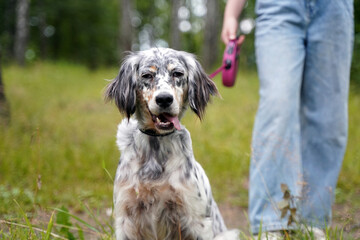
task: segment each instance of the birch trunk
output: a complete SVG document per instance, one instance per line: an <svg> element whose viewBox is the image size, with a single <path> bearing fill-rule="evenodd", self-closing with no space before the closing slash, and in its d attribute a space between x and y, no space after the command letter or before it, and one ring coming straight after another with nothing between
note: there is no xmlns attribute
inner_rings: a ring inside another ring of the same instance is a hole
<svg viewBox="0 0 360 240"><path fill-rule="evenodd" d="M174 49L179 50L181 49L181 33L179 27L179 20L178 11L179 9L182 5L183 1L181 0L172 0L171 10L171 14L170 33L170 47Z"/></svg>
<svg viewBox="0 0 360 240"><path fill-rule="evenodd" d="M120 7L120 12L121 14L119 18L120 23L119 24L120 27L119 32L120 33L119 40L119 46L120 54L125 51L130 51L132 47L133 33L133 28L131 24L132 15L133 11L133 2L130 0L121 0L119 1Z"/></svg>
<svg viewBox="0 0 360 240"><path fill-rule="evenodd" d="M202 57L203 61L202 61L204 68L208 70L216 63L218 56L218 51L220 42L220 38L219 34L221 26L220 25L221 22L220 17L220 10L219 5L217 0L207 0L207 12L205 20L204 35L204 42L202 52Z"/></svg>
<svg viewBox="0 0 360 240"><path fill-rule="evenodd" d="M16 24L15 37L14 52L15 58L17 62L19 65L24 66L25 64L25 54L27 46L28 36L29 33L28 16L30 0L19 0L17 1L16 12Z"/></svg>

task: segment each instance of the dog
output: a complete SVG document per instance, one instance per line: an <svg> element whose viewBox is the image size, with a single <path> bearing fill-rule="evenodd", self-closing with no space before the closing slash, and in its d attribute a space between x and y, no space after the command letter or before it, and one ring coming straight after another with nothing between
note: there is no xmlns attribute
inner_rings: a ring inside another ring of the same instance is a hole
<svg viewBox="0 0 360 240"><path fill-rule="evenodd" d="M214 83L207 75L199 63L192 54L167 48L153 48L148 50L130 53L123 61L118 76L109 83L106 89L105 96L106 101L114 101L120 112L126 116L118 126L117 142L121 155L114 182L114 204L115 234L117 240L143 240L158 239L179 240L238 239L239 232L235 230L228 231L216 203L213 198L209 181L203 169L194 157L190 135L184 126L180 124L180 120L189 106L201 120L211 96L220 95Z"/></svg>

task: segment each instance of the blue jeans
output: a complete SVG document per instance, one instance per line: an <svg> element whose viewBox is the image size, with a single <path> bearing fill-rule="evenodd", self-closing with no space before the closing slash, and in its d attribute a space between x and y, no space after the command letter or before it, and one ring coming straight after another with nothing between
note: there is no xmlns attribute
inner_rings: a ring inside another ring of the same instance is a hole
<svg viewBox="0 0 360 240"><path fill-rule="evenodd" d="M256 52L258 71L260 82L260 100L253 133L252 146L252 154L250 170L249 215L253 233L258 233L261 224L263 232L292 228L287 225L288 217L282 218L277 205L282 199L281 183L287 184L295 201L298 217L308 226L323 228L331 223L331 207L334 197L334 193L346 146L347 139L349 78L353 44L353 0L257 0L256 9L257 16L256 25Z"/></svg>

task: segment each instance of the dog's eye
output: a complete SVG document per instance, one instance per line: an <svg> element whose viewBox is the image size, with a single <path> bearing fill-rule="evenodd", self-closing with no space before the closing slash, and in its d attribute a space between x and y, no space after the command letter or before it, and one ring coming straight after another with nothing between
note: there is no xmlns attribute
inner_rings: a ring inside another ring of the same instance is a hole
<svg viewBox="0 0 360 240"><path fill-rule="evenodd" d="M181 72L176 71L172 73L172 76L175 77L182 77L184 74Z"/></svg>
<svg viewBox="0 0 360 240"><path fill-rule="evenodd" d="M142 78L147 79L152 79L153 78L152 74L146 73L147 74L143 74L142 77Z"/></svg>

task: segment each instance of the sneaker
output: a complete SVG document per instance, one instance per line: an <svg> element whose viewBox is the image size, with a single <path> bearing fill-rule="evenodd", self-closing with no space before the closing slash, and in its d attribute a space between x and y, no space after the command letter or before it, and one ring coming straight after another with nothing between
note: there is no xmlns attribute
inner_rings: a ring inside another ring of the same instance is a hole
<svg viewBox="0 0 360 240"><path fill-rule="evenodd" d="M275 232L267 232L261 233L260 237L259 235L254 235L253 238L255 240L282 240L283 238L283 237L282 233L278 231L273 231Z"/></svg>
<svg viewBox="0 0 360 240"><path fill-rule="evenodd" d="M255 240L283 240L284 238L284 236L283 231L274 231L272 232L265 232L260 234L262 235L254 235L253 238ZM313 237L314 240L326 240L326 236L324 230L323 230L319 228L302 228L304 232L305 230L309 235L309 237Z"/></svg>
<svg viewBox="0 0 360 240"><path fill-rule="evenodd" d="M319 240L326 240L326 236L324 230L323 230L319 228L311 228L309 234L312 235L313 235L314 239Z"/></svg>

